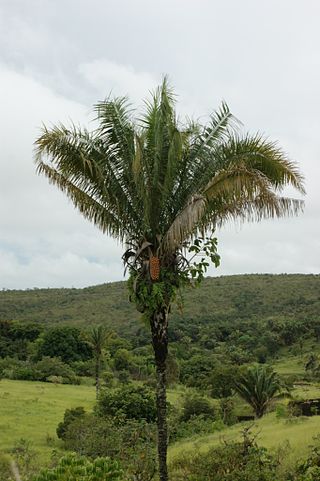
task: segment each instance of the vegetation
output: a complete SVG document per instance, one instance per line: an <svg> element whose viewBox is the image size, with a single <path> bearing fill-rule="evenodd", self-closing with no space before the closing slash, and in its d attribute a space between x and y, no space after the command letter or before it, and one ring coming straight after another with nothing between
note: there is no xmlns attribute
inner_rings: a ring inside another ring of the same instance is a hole
<svg viewBox="0 0 320 481"><path fill-rule="evenodd" d="M100 325L99 327L94 327L89 331L88 336L88 342L92 349L94 357L95 363L95 376L96 394L97 399L99 394L100 388L100 378L104 349L106 346L107 341L110 335L110 331L109 333L104 326Z"/></svg>
<svg viewBox="0 0 320 481"><path fill-rule="evenodd" d="M205 454L200 454L186 455L174 461L172 465L173 474L175 481L271 481L277 480L277 468L280 463L276 456L271 454L264 448L259 447L253 438L248 434L248 430L244 430L242 442L232 442L212 448Z"/></svg>
<svg viewBox="0 0 320 481"><path fill-rule="evenodd" d="M235 383L235 387L236 391L240 396L242 398L251 405L257 417L258 418L262 417L265 413L272 400L281 394L283 389L281 385L281 382L276 372L265 366L256 365L249 368L239 378Z"/></svg>
<svg viewBox="0 0 320 481"><path fill-rule="evenodd" d="M106 390L102 391L98 399L96 412L101 416L110 416L114 418L124 417L128 419L144 420L148 422L156 422L156 404L153 392L145 386L136 386L128 384L129 385L113 390L114 391Z"/></svg>
<svg viewBox="0 0 320 481"><path fill-rule="evenodd" d="M92 133L75 127L69 129L61 125L48 129L44 127L42 136L36 140L38 172L45 175L67 195L84 216L108 234L125 243L128 247L123 257L130 273L129 284L131 298L138 310L143 313L150 326L158 381L157 388L158 455L161 481L167 481L166 364L168 349L168 314L178 289L193 280L201 282L208 265L207 258L218 266L219 260L216 250L216 238L204 236L231 218L256 219L280 216L300 212L302 205L301 201L280 197L279 193L287 184L304 193L302 177L297 168L274 143L268 142L260 136L240 136L234 128L235 120L224 103L205 127L189 121L186 125L179 124L174 108L174 96L165 79L151 101L146 103L145 112L135 124L125 98L120 98L99 103L96 107L98 126ZM194 256L200 255L199 261L191 263L186 257L188 253Z"/></svg>
<svg viewBox="0 0 320 481"><path fill-rule="evenodd" d="M10 451L20 439L26 439L31 443L34 450L39 454L38 465L48 463L52 449L57 447L56 428L63 418L66 409L76 408L81 405L87 410L92 410L95 398L94 388L90 386L57 385L48 383L21 381L12 381L3 379L0 383L0 395L1 403L0 408L1 428L0 451Z"/></svg>
<svg viewBox="0 0 320 481"><path fill-rule="evenodd" d="M70 454L62 458L61 458L57 467L50 469L44 469L40 474L34 478L34 481L122 481L122 471L118 463L107 458L96 458L93 462L82 456L78 456Z"/></svg>

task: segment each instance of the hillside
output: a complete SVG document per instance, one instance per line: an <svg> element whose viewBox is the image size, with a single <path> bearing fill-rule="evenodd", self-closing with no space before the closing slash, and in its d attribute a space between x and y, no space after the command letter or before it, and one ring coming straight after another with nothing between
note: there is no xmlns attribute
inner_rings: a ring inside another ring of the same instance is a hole
<svg viewBox="0 0 320 481"><path fill-rule="evenodd" d="M305 321L320 319L320 275L279 275L259 274L206 278L199 289L189 289L183 292L184 304L183 312L179 313L174 307L171 318L171 327L180 327L192 320L192 326L235 320L260 321L270 318ZM138 314L128 300L125 282L117 282L81 289L70 288L56 289L9 290L0 291L0 320L26 320L49 324L72 324L81 326L105 323L122 335L131 337L142 325Z"/></svg>

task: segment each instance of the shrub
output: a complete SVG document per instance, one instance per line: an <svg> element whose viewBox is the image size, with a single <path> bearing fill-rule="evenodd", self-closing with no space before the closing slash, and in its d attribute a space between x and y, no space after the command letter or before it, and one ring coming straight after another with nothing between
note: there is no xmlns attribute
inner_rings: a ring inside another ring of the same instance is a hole
<svg viewBox="0 0 320 481"><path fill-rule="evenodd" d="M320 437L318 436L314 438L316 443L312 447L311 453L306 460L299 461L296 467L296 472L293 478L294 481L320 481Z"/></svg>
<svg viewBox="0 0 320 481"><path fill-rule="evenodd" d="M60 376L59 376L52 375L48 377L47 376L46 381L54 384L63 384L63 378Z"/></svg>
<svg viewBox="0 0 320 481"><path fill-rule="evenodd" d="M128 385L111 391L103 390L100 394L96 408L96 412L101 416L124 417L128 419L135 419L139 420L143 419L149 422L154 422L156 419L156 405L154 392L145 386L140 386Z"/></svg>
<svg viewBox="0 0 320 481"><path fill-rule="evenodd" d="M63 384L79 384L79 380L72 369L66 364L57 358L44 357L43 359L35 363L27 361L22 361L10 358L7 358L0 360L0 373L3 377L15 380L22 380L52 382L52 376L62 379Z"/></svg>
<svg viewBox="0 0 320 481"><path fill-rule="evenodd" d="M94 458L98 456L109 456L120 460L129 477L125 479L141 481L150 481L153 477L155 473L156 460L155 437L155 426L147 423L135 420L130 420L123 423L115 422L115 420L110 418L103 418L90 414L86 414L75 419L68 426L64 438L64 442L65 448L85 455Z"/></svg>
<svg viewBox="0 0 320 481"><path fill-rule="evenodd" d="M85 376L90 377L94 376L95 369L94 368L94 362L93 358L85 361L75 361L70 364L71 367L77 376Z"/></svg>
<svg viewBox="0 0 320 481"><path fill-rule="evenodd" d="M211 434L217 431L222 430L225 426L222 420L217 420L209 419L200 414L199 416L193 416L187 421L182 421L179 419L171 419L169 425L169 442L174 442L181 439L186 438L190 438L196 435L202 435Z"/></svg>
<svg viewBox="0 0 320 481"><path fill-rule="evenodd" d="M223 398L230 397L233 391L235 379L236 379L239 373L239 367L230 364L224 365L217 363L214 367L211 374L208 382L209 382L210 395L214 398Z"/></svg>
<svg viewBox="0 0 320 481"><path fill-rule="evenodd" d="M179 459L174 460L171 467L173 474L172 478L176 481L273 481L278 480L277 474L278 458L269 454L265 448L260 448L248 434L244 433L243 442L235 442L210 449L206 454L191 454L185 455Z"/></svg>
<svg viewBox="0 0 320 481"><path fill-rule="evenodd" d="M65 438L65 435L68 428L71 423L80 417L83 417L85 414L85 409L82 407L75 407L77 408L67 409L66 410L64 414L64 418L62 422L60 422L56 430L56 431L58 438L63 439Z"/></svg>
<svg viewBox="0 0 320 481"><path fill-rule="evenodd" d="M118 375L118 379L121 384L129 384L130 382L130 375L129 371L125 370L121 370L123 371L119 371Z"/></svg>
<svg viewBox="0 0 320 481"><path fill-rule="evenodd" d="M47 378L51 376L57 376L62 377L63 383L68 384L79 384L79 380L70 366L66 364L57 358L43 357L41 360L34 364L34 369L39 373L37 376L37 380L42 381L47 381Z"/></svg>
<svg viewBox="0 0 320 481"><path fill-rule="evenodd" d="M229 425L230 425L234 424L237 420L237 418L234 411L234 401L231 397L227 397L225 398L221 398L219 402L220 414L224 424Z"/></svg>
<svg viewBox="0 0 320 481"><path fill-rule="evenodd" d="M113 387L114 383L114 374L110 371L105 371L102 373L102 377L105 387L109 388Z"/></svg>
<svg viewBox="0 0 320 481"><path fill-rule="evenodd" d="M34 481L116 481L120 481L122 478L122 471L118 462L110 459L111 458L98 458L92 461L83 456L72 454L68 454L68 455L60 459L58 466L55 468L42 470L40 474L35 477Z"/></svg>
<svg viewBox="0 0 320 481"><path fill-rule="evenodd" d="M181 419L183 421L187 421L194 416L201 416L204 418L214 418L215 413L213 407L207 399L198 395L194 395L194 396L186 398L183 405L183 413Z"/></svg>
<svg viewBox="0 0 320 481"><path fill-rule="evenodd" d="M14 446L11 450L10 453L17 466L22 477L24 481L28 481L32 479L34 474L36 473L39 460L37 452L33 448L32 444L28 439L21 438L15 442ZM9 478L10 481L13 478Z"/></svg>
<svg viewBox="0 0 320 481"><path fill-rule="evenodd" d="M68 363L74 361L87 360L92 358L92 349L89 345L83 338L81 330L75 327L67 326L61 327L52 327L42 334L38 349L38 356L60 357L63 361Z"/></svg>

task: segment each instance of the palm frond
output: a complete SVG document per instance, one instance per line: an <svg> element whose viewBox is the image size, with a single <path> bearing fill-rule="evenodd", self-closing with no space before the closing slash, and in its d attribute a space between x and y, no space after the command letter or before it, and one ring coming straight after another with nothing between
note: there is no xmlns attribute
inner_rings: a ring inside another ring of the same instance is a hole
<svg viewBox="0 0 320 481"><path fill-rule="evenodd" d="M66 193L74 205L86 219L92 222L104 232L117 239L124 240L129 233L126 228L126 224L108 209L107 205L102 205L96 200L82 189L76 186L53 168L42 162L38 162L37 172L46 176L51 184L56 185L62 192Z"/></svg>
<svg viewBox="0 0 320 481"><path fill-rule="evenodd" d="M246 166L247 170L254 170L264 175L272 184L275 189L281 189L287 185L291 185L302 194L305 194L304 183L304 179L299 170L296 164L288 159L286 154L279 148L275 142L268 141L258 134L251 136L247 134L243 137L233 134L212 153L215 160L215 165L217 170L224 170L233 166L238 165Z"/></svg>
<svg viewBox="0 0 320 481"><path fill-rule="evenodd" d="M206 201L203 196L198 195L193 197L185 207L175 218L164 237L162 242L163 250L169 252L173 252L181 246L185 240L186 240L193 234L194 234L205 211Z"/></svg>
<svg viewBox="0 0 320 481"><path fill-rule="evenodd" d="M62 126L55 126L50 130L44 127L42 135L36 140L36 153L35 160L39 167L39 172L50 175L54 171L56 176L60 175L64 182L68 181L73 188L86 194L100 205L104 206L120 220L128 226L136 223L140 217L141 207L128 189L132 185L123 177L121 169L119 170L114 158L118 156L117 146L106 146L99 136L77 129L68 129ZM130 182L134 182L130 173ZM47 163L42 160L45 156ZM46 164L49 169L44 169Z"/></svg>

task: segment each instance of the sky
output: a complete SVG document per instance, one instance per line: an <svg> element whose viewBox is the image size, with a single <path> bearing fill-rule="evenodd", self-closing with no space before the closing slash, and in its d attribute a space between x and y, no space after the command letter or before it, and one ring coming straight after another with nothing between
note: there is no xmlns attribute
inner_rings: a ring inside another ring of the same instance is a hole
<svg viewBox="0 0 320 481"><path fill-rule="evenodd" d="M319 0L223 0L64 0L0 0L0 289L22 289L38 287L81 287L123 279L122 246L106 236L79 215L66 197L35 172L33 144L39 134L42 123L49 125L61 121L67 124L71 121L90 127L93 104L109 95L128 95L137 109L141 108L142 101L161 81L164 74L168 74L178 96L177 110L183 115L204 119L225 99L233 114L244 123L244 132L259 132L278 143L299 166L305 177L306 195L304 213L296 218L263 221L257 224L230 224L217 233L222 265L217 269L210 268L209 275L224 275L248 273L320 273L320 196L319 192L320 174L320 90L320 31L319 27L320 5Z"/></svg>

